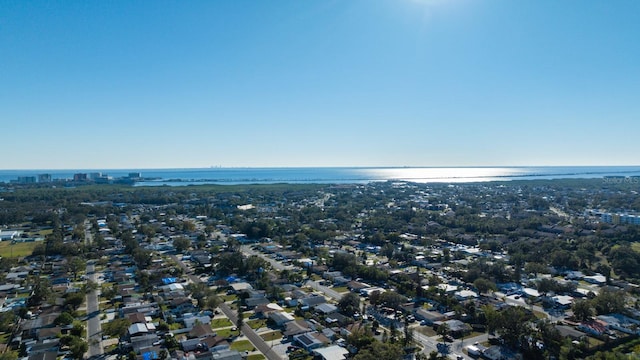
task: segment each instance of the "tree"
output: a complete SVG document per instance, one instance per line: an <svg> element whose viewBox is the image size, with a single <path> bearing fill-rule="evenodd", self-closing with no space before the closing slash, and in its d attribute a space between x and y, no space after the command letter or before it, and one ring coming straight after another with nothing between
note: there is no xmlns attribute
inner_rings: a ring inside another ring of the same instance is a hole
<svg viewBox="0 0 640 360"><path fill-rule="evenodd" d="M69 335L64 335L60 340L61 345L68 346L72 357L79 360L83 359L85 354L88 349L88 343L81 338L77 336Z"/></svg>
<svg viewBox="0 0 640 360"><path fill-rule="evenodd" d="M360 300L359 296L354 293L349 293L345 294L339 302L338 307L341 313L347 316L351 316L359 310L360 306Z"/></svg>
<svg viewBox="0 0 640 360"><path fill-rule="evenodd" d="M624 308L626 299L625 293L622 291L614 290L607 288L602 288L598 295L592 300L593 307L594 307L598 315L602 315L621 312Z"/></svg>
<svg viewBox="0 0 640 360"><path fill-rule="evenodd" d="M40 278L36 278L33 293L29 300L29 305L38 305L47 300L47 299L51 294L51 287L49 281L45 279Z"/></svg>
<svg viewBox="0 0 640 360"><path fill-rule="evenodd" d="M395 292L387 291L388 292L383 292L373 298L372 299L370 295L370 301L372 305L383 304L396 310L400 309L400 305L406 302L406 298L403 296Z"/></svg>
<svg viewBox="0 0 640 360"><path fill-rule="evenodd" d="M184 237L179 237L173 240L173 244L177 252L182 253L188 249L191 245L191 241L188 238Z"/></svg>
<svg viewBox="0 0 640 360"><path fill-rule="evenodd" d="M66 296L64 304L65 306L75 311L84 302L85 297L82 293L78 292L74 293L70 293Z"/></svg>
<svg viewBox="0 0 640 360"><path fill-rule="evenodd" d="M5 311L7 312L1 312L0 315L0 332L10 332L17 322L16 316L13 312L9 311Z"/></svg>
<svg viewBox="0 0 640 360"><path fill-rule="evenodd" d="M440 324L437 329L437 333L442 336L444 343L444 337L448 334L450 330L449 325L445 322L444 322Z"/></svg>
<svg viewBox="0 0 640 360"><path fill-rule="evenodd" d="M103 284L102 287L101 291L101 295L102 297L107 299L111 299L115 298L118 294L118 290L115 284L108 286L110 285Z"/></svg>
<svg viewBox="0 0 640 360"><path fill-rule="evenodd" d="M481 293L485 293L490 290L492 291L496 291L497 287L495 283L491 281L484 278L477 278L473 283L475 288Z"/></svg>
<svg viewBox="0 0 640 360"><path fill-rule="evenodd" d="M17 360L18 358L18 353L14 351L8 350L7 350L0 354L0 360Z"/></svg>
<svg viewBox="0 0 640 360"><path fill-rule="evenodd" d="M589 300L578 300L573 303L572 307L572 311L574 316L577 320L584 321L589 319L594 315L594 310Z"/></svg>
<svg viewBox="0 0 640 360"><path fill-rule="evenodd" d="M241 309L239 309L237 315L237 320L236 325L238 329L238 330L242 331L242 327L244 323L244 314Z"/></svg>
<svg viewBox="0 0 640 360"><path fill-rule="evenodd" d="M530 326L529 321L533 316L533 315L526 313L524 308L517 306L511 306L497 313L497 318L493 321L497 321L496 331L501 335L507 345L513 348L517 348L519 342L522 338L530 333Z"/></svg>
<svg viewBox="0 0 640 360"><path fill-rule="evenodd" d="M192 283L187 286L187 290L191 292L191 297L197 300L199 307L203 309L214 309L219 305L221 301L214 290L210 288L204 283Z"/></svg>
<svg viewBox="0 0 640 360"><path fill-rule="evenodd" d="M73 257L67 261L67 268L69 272L73 275L73 280L75 281L79 272L86 268L86 262L82 259L78 257Z"/></svg>
<svg viewBox="0 0 640 360"><path fill-rule="evenodd" d="M81 337L84 335L85 329L84 325L81 323L83 322L75 321L73 323L72 329L70 330L70 334L73 336L77 337Z"/></svg>
<svg viewBox="0 0 640 360"><path fill-rule="evenodd" d="M450 259L450 249L448 248L443 248L442 252L443 252L442 262L446 264L447 263L449 263Z"/></svg>
<svg viewBox="0 0 640 360"><path fill-rule="evenodd" d="M168 357L168 353L166 349L162 349L160 352L159 356L159 360L166 360Z"/></svg>
<svg viewBox="0 0 640 360"><path fill-rule="evenodd" d="M558 283L556 280L545 278L541 278L537 284L537 289L540 293L545 294L551 291L555 291L558 287Z"/></svg>
<svg viewBox="0 0 640 360"><path fill-rule="evenodd" d="M98 285L97 283L90 280L87 280L81 287L81 292L85 294L90 293L88 292L96 290L98 289Z"/></svg>
<svg viewBox="0 0 640 360"><path fill-rule="evenodd" d="M68 312L62 312L55 320L55 324L60 325L69 325L73 323L74 319L74 317Z"/></svg>
<svg viewBox="0 0 640 360"><path fill-rule="evenodd" d="M123 318L119 318L103 324L102 327L104 334L114 337L121 337L125 336L131 323L128 319Z"/></svg>
<svg viewBox="0 0 640 360"><path fill-rule="evenodd" d="M562 337L559 331L554 324L547 319L543 319L536 322L537 336L545 345L547 353L552 354L555 358L559 355L562 344ZM538 346L531 346L537 350Z"/></svg>
<svg viewBox="0 0 640 360"><path fill-rule="evenodd" d="M364 348L365 347L376 341L376 340L372 335L371 331L363 327L355 327L352 332L347 338L348 344L353 346L358 349Z"/></svg>
<svg viewBox="0 0 640 360"><path fill-rule="evenodd" d="M385 343L374 341L368 345L361 348L358 352L353 358L353 360L396 360L402 357L401 354L404 354L403 350L399 344Z"/></svg>
<svg viewBox="0 0 640 360"><path fill-rule="evenodd" d="M414 339L413 329L409 327L409 323L408 318L409 317L405 316L404 329L404 335L403 344L404 346L408 346L412 344Z"/></svg>
<svg viewBox="0 0 640 360"><path fill-rule="evenodd" d="M528 273L533 274L535 278L540 273L546 273L550 270L544 265L540 263L536 262L527 262L525 265L525 272Z"/></svg>
<svg viewBox="0 0 640 360"><path fill-rule="evenodd" d="M386 243L386 244L382 246L380 252L379 250L380 255L387 257L389 259L391 259L392 258L395 251L395 250L394 246L390 243Z"/></svg>
<svg viewBox="0 0 640 360"><path fill-rule="evenodd" d="M389 339L390 343L396 343L397 339L397 327L395 321L392 321L390 324L389 329L390 327L390 334Z"/></svg>

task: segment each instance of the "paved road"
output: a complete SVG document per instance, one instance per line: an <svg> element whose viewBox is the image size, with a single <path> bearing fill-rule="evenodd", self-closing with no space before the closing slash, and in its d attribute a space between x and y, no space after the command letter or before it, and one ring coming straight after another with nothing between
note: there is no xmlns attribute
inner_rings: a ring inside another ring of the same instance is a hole
<svg viewBox="0 0 640 360"><path fill-rule="evenodd" d="M249 256L254 255L260 257L271 264L274 269L280 271L284 270L288 270L299 269L292 265L286 265L258 251L253 250L250 246L245 245L241 247L242 253Z"/></svg>
<svg viewBox="0 0 640 360"><path fill-rule="evenodd" d="M99 301L98 303L99 295L99 289L90 291L87 295L87 323L88 349L87 356L91 357L104 354L104 350L102 346L102 333L100 321ZM86 270L87 276L92 282L97 283L94 263L88 262Z"/></svg>
<svg viewBox="0 0 640 360"><path fill-rule="evenodd" d="M267 261L271 264L274 269L281 271L286 269L289 270L295 269L299 271L304 271L300 268L292 265L285 265L278 261L269 257L262 253L254 250L249 247L251 246L242 246L241 249L242 252L247 255L255 255L260 257ZM332 298L338 301L342 299L342 294L335 291L328 287L320 285L318 281L312 281L310 280L306 282L306 285L317 291L321 291L327 296Z"/></svg>
<svg viewBox="0 0 640 360"><path fill-rule="evenodd" d="M252 344L270 360L282 360L282 357L275 352L249 325L243 323L242 330L243 334L247 337ZM220 309L234 324L237 323L237 315L227 304L223 303L219 307Z"/></svg>
<svg viewBox="0 0 640 360"><path fill-rule="evenodd" d="M463 348L476 342L481 343L488 341L489 335L490 334L484 333L477 336L460 340L456 340L455 342L451 344L451 349L456 355L460 355L467 359L474 359L468 356L463 353Z"/></svg>
<svg viewBox="0 0 640 360"><path fill-rule="evenodd" d="M99 356L104 354L104 349L102 345L102 333L100 321L99 300L99 288L88 292L86 296L87 304L87 338L88 346L87 357ZM95 266L92 260L87 262L86 273L87 279L91 281L95 284L98 284L95 272ZM87 219L84 224L85 228L85 242L88 246L92 243L93 239L90 222Z"/></svg>
<svg viewBox="0 0 640 360"><path fill-rule="evenodd" d="M325 286L320 285L318 281L314 281L311 280L307 281L306 285L317 291L322 291L325 295L334 299L337 301L341 300L343 295L337 292L332 289Z"/></svg>
<svg viewBox="0 0 640 360"><path fill-rule="evenodd" d="M248 338L250 342L270 360L282 360L282 358L272 350L260 336L251 328L247 324L243 324L243 327L240 329L244 335ZM219 307L222 311L234 324L237 323L237 317L235 313L230 307L223 302ZM182 267L185 272L189 271L188 267L174 255L169 255L178 265ZM189 279L195 283L203 282L200 278L192 274L188 274Z"/></svg>
<svg viewBox="0 0 640 360"><path fill-rule="evenodd" d="M419 332L414 330L414 331L413 335L415 340L416 341L421 344L423 348L423 352L427 354L431 353L432 351L436 351L437 353L437 349L436 347L437 341Z"/></svg>
<svg viewBox="0 0 640 360"><path fill-rule="evenodd" d="M462 339L463 340L457 339L452 343L448 343L450 351L449 357L455 359L459 356L466 360L473 360L473 358L468 356L463 353L463 348L476 342L482 343L488 341L489 334L485 333L474 337ZM438 352L437 345L439 342L439 336L430 337L423 334L414 329L414 340L423 346L423 353L427 354L427 355L434 351ZM398 331L402 332L402 328Z"/></svg>

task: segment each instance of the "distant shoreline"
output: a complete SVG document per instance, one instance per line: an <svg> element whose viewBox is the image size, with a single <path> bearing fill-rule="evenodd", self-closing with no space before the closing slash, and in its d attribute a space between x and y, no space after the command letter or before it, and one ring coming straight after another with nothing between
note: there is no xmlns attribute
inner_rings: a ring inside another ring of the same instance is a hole
<svg viewBox="0 0 640 360"><path fill-rule="evenodd" d="M0 170L0 182L22 184L46 182L103 183L128 183L138 186L180 186L205 184L234 185L238 184L313 183L328 184L365 183L379 181L401 181L421 183L460 183L544 179L575 179L619 177L640 178L640 166L550 166L536 167L532 166L520 167L510 167L310 167L288 168L197 168L175 169L153 169L83 170L79 169L63 170Z"/></svg>

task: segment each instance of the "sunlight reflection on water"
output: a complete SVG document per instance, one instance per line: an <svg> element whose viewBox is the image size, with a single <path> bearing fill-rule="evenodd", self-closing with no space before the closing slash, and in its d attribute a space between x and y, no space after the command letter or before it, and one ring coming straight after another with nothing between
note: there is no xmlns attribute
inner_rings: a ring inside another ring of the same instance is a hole
<svg viewBox="0 0 640 360"><path fill-rule="evenodd" d="M389 180L404 180L414 182L465 182L488 181L499 180L506 177L522 176L530 173L522 169L498 167L492 168L458 168L392 168L370 169L365 170L371 177Z"/></svg>

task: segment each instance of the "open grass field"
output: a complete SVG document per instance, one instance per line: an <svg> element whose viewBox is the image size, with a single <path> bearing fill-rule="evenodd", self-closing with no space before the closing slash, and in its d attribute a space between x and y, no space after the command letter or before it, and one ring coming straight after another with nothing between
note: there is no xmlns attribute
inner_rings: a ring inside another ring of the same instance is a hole
<svg viewBox="0 0 640 360"><path fill-rule="evenodd" d="M4 258L17 257L22 257L30 255L35 247L40 242L34 242L16 243L14 244L10 241L2 241L0 244L0 256Z"/></svg>
<svg viewBox="0 0 640 360"><path fill-rule="evenodd" d="M247 357L247 360L261 360L265 359L264 355L260 354L252 354Z"/></svg>
<svg viewBox="0 0 640 360"><path fill-rule="evenodd" d="M235 350L239 352L249 351L253 351L255 349L249 340L239 340L241 341L236 341L231 344L230 347L233 350Z"/></svg>

